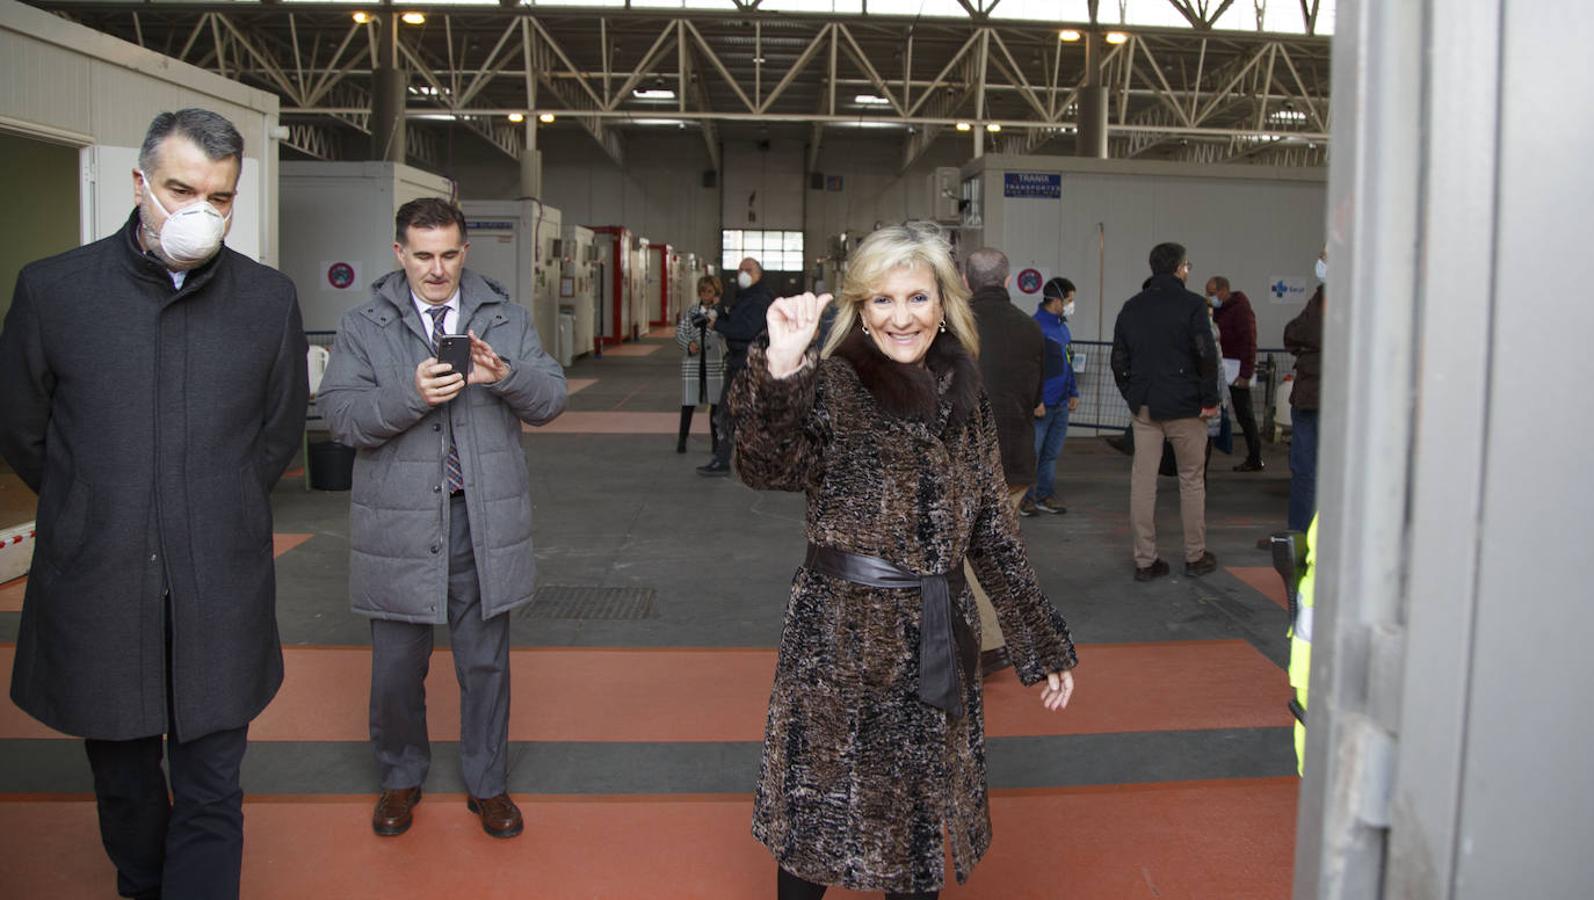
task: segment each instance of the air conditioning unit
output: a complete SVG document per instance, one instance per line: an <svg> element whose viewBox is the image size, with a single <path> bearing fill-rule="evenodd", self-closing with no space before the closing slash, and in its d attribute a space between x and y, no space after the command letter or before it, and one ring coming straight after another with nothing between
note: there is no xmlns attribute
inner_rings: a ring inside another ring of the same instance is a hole
<svg viewBox="0 0 1594 900"><path fill-rule="evenodd" d="M928 217L934 221L947 224L958 224L961 220L959 208L961 183L960 170L956 167L936 167L927 177Z"/></svg>

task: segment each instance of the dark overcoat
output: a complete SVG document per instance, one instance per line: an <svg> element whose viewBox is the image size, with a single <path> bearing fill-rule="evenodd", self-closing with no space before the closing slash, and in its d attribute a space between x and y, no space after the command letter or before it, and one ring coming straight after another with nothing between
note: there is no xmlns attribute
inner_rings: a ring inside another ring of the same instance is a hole
<svg viewBox="0 0 1594 900"><path fill-rule="evenodd" d="M794 579L780 644L755 801L753 833L788 871L812 882L894 892L937 890L944 884L943 827L959 881L965 880L990 843L979 677L960 679L965 716L954 718L919 697L920 589L873 589L800 567ZM855 330L836 355L784 380L771 378L761 349L753 349L747 372L731 389L737 424L737 472L753 488L807 492L806 537L811 543L877 557L920 575L960 571L966 556L995 607L1017 674L1026 685L1076 665L1074 648L1065 621L1042 594L1022 544L1001 469L994 419L973 362L953 335L940 334L924 367L895 363ZM953 591L953 616L961 617L978 641L979 619L970 590Z"/></svg>
<svg viewBox="0 0 1594 900"><path fill-rule="evenodd" d="M130 739L168 732L166 634L170 628L172 714L183 740L247 724L271 701L283 677L276 618L270 490L300 445L307 394L306 346L294 286L280 273L226 248L175 288L164 266L136 245L137 212L118 234L23 268L0 338L0 452L24 482L38 493L37 540L18 633L11 696L20 708L59 732L99 739Z"/></svg>
<svg viewBox="0 0 1594 900"><path fill-rule="evenodd" d="M1324 285L1319 284L1303 311L1286 325L1284 332L1285 348L1296 356L1293 385L1290 397L1291 408L1316 411L1320 406L1322 353L1324 320Z"/></svg>
<svg viewBox="0 0 1594 900"><path fill-rule="evenodd" d="M995 418L1004 476L1009 486L1032 485L1036 482L1038 462L1034 436L1035 408L1042 403L1045 377L1045 335L1033 318L1013 304L1006 289L1000 286L988 286L975 291L970 301L981 341L979 367Z"/></svg>

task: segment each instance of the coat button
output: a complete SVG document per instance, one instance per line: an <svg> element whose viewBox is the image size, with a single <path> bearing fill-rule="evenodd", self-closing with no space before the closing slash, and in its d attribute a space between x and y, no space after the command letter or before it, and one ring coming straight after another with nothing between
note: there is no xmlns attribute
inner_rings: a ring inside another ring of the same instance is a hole
<svg viewBox="0 0 1594 900"><path fill-rule="evenodd" d="M158 560L158 554L152 553L149 558L149 562L154 563Z"/></svg>
<svg viewBox="0 0 1594 900"><path fill-rule="evenodd" d="M434 485L433 492L438 494L441 490L441 485Z"/></svg>
<svg viewBox="0 0 1594 900"><path fill-rule="evenodd" d="M430 548L430 552L433 554L437 554L440 550L440 544L433 543Z"/></svg>
<svg viewBox="0 0 1594 900"><path fill-rule="evenodd" d="M432 431L436 432L441 430L441 425L436 423L432 424Z"/></svg>

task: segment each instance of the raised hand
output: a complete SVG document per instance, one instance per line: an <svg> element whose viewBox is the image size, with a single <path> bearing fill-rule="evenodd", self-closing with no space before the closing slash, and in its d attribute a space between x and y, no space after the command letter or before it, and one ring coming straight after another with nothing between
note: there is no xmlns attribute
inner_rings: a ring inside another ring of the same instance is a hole
<svg viewBox="0 0 1594 900"><path fill-rule="evenodd" d="M769 345L766 356L770 373L777 378L787 377L801 368L807 348L812 342L824 309L834 298L829 292L815 297L811 292L796 296L777 299L770 305L766 317Z"/></svg>
<svg viewBox="0 0 1594 900"><path fill-rule="evenodd" d="M472 363L469 379L469 384L489 384L497 382L509 374L509 365L498 357L491 346L477 336L474 331L467 331L470 340Z"/></svg>

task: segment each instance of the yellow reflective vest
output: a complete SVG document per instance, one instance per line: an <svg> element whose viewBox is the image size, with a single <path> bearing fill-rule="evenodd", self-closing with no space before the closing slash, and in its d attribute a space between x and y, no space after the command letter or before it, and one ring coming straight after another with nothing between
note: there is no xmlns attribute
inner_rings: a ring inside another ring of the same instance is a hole
<svg viewBox="0 0 1594 900"><path fill-rule="evenodd" d="M1288 634L1291 640L1288 672L1289 682L1295 692L1295 698L1303 713L1308 707L1308 695L1315 598L1315 551L1318 522L1315 514L1308 530L1305 571L1298 587L1298 612ZM1294 726L1294 741L1298 772L1303 774L1306 730L1304 722L1297 721Z"/></svg>

